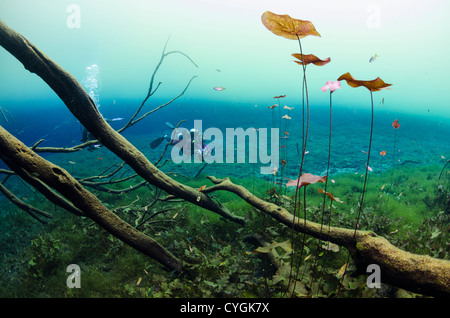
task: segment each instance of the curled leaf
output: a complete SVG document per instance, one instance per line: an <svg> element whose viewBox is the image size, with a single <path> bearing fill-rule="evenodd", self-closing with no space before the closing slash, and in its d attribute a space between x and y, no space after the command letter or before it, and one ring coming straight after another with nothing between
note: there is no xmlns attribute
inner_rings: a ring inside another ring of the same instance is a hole
<svg viewBox="0 0 450 318"><path fill-rule="evenodd" d="M349 86L354 87L364 86L365 87L372 92L379 91L382 89L389 89L387 88L393 84L388 84L384 82L381 78L378 77L374 80L369 81L365 81L357 80L352 77L350 73L345 73L338 78L338 81L345 80Z"/></svg>
<svg viewBox="0 0 450 318"><path fill-rule="evenodd" d="M339 270L337 274L337 277L340 278L344 275L347 269L349 264L347 263L343 265Z"/></svg>
<svg viewBox="0 0 450 318"><path fill-rule="evenodd" d="M262 14L261 20L265 27L273 33L279 36L289 39L296 40L305 37L309 35L320 36L311 22L306 20L294 19L288 15L278 15L273 13L269 11L267 11Z"/></svg>
<svg viewBox="0 0 450 318"><path fill-rule="evenodd" d="M327 177L325 176L321 176L313 175L310 173L304 173L301 177L296 179L297 180L291 180L285 185L288 186L297 186L298 184L298 188L319 182L319 183L323 183L325 182Z"/></svg>
<svg viewBox="0 0 450 318"><path fill-rule="evenodd" d="M318 192L323 194L324 192L331 200L341 203L345 203L338 198L333 196L335 195L333 195L333 194L329 192L325 192L323 189L319 188L318 191Z"/></svg>
<svg viewBox="0 0 450 318"><path fill-rule="evenodd" d="M331 60L331 58L326 58L328 59L323 60L312 54L303 54L295 53L290 55L297 59L300 61L293 61L296 63L300 65L307 65L312 63L313 64L317 66L322 66L328 64Z"/></svg>

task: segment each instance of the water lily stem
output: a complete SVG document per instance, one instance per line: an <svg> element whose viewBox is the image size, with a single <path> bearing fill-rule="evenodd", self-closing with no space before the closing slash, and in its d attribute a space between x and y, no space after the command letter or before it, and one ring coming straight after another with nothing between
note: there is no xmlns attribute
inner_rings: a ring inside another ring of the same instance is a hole
<svg viewBox="0 0 450 318"><path fill-rule="evenodd" d="M355 231L354 235L356 235L356 232L359 226L359 222L361 215L363 207L363 203L365 192L367 181L369 169L369 165L371 149L373 130L373 122L374 112L373 99L373 95L372 91L370 91L371 101L371 126L369 144L367 161L363 189L358 214L355 227Z"/></svg>

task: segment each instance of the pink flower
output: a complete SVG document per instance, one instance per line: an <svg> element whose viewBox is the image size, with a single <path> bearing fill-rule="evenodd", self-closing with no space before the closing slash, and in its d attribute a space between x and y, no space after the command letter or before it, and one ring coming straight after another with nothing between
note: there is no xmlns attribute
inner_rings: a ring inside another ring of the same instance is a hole
<svg viewBox="0 0 450 318"><path fill-rule="evenodd" d="M327 81L326 84L320 89L324 92L326 92L328 89L329 88L331 93L335 91L336 89L340 89L341 87L341 85L339 81Z"/></svg>

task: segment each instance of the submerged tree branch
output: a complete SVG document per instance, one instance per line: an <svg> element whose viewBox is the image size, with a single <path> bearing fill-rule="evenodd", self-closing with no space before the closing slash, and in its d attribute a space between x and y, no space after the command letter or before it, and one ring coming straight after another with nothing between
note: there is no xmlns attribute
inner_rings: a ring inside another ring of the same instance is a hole
<svg viewBox="0 0 450 318"><path fill-rule="evenodd" d="M150 257L171 269L178 271L182 271L183 267L182 263L168 251L161 246L154 240L134 228L107 209L93 194L88 191L65 170L58 166L51 163L39 156L22 143L0 126L0 157L3 161L20 175L26 174L32 176L50 187L57 190L75 206L87 216L93 220L103 228L121 240Z"/></svg>
<svg viewBox="0 0 450 318"><path fill-rule="evenodd" d="M28 213L31 216L40 222L45 224L48 222L45 220L40 218L38 215L42 216L46 218L51 218L52 216L48 213L39 209L36 208L28 204L21 200L10 191L1 183L0 184L0 192L13 203L21 209Z"/></svg>
<svg viewBox="0 0 450 318"><path fill-rule="evenodd" d="M365 273L369 264L375 264L380 265L382 281L408 290L422 294L444 297L450 297L450 261L433 258L429 256L413 254L402 250L389 243L385 238L381 237L370 231L357 231L333 227L329 227L325 232L320 224L298 218L294 218L286 209L258 198L245 188L231 182L228 178L220 179L210 176L208 177L215 185L203 190L203 192L211 192L219 190L224 190L234 193L256 208L296 231L308 234L316 238L346 247L350 252L358 269Z"/></svg>
<svg viewBox="0 0 450 318"><path fill-rule="evenodd" d="M245 218L233 215L227 208L217 204L205 194L193 188L184 185L174 180L155 167L142 153L109 125L101 115L91 98L75 78L63 69L20 34L11 29L0 20L0 44L23 64L26 69L42 78L56 93L85 128L100 142L124 161L139 175L151 184L169 193L201 207L213 211L226 218L241 224L245 224Z"/></svg>

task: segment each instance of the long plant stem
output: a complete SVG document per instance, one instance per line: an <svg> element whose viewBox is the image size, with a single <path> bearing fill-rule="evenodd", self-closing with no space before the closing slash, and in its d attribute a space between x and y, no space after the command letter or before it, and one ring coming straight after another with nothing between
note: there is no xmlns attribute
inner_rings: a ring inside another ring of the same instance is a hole
<svg viewBox="0 0 450 318"><path fill-rule="evenodd" d="M300 181L300 177L301 178L307 141L309 124L309 102L307 86L306 75L306 64L302 63L303 74L302 89L302 105L304 110L304 97L306 95L307 120L306 118L306 129L305 131L304 111L303 112L303 124L302 129L304 133L303 137L302 146L302 153L297 182L295 196L294 204L293 223L294 225L295 221L296 213L298 197ZM292 253L289 280L288 286L290 285L293 267L294 259L294 253ZM297 39L299 44L300 54L303 63L303 53L300 39L297 34ZM305 236L303 236L300 258L300 262L303 257L303 253L305 241ZM292 240L291 238L292 246L293 251L294 249L294 230L292 230ZM306 205L304 201L304 219L306 223ZM293 289L295 291L295 285ZM298 276L298 269L297 274Z"/></svg>
<svg viewBox="0 0 450 318"><path fill-rule="evenodd" d="M329 123L329 137L328 154L327 169L325 182L324 186L324 190L323 205L320 226L320 235L318 240L318 244L316 252L314 266L313 265L314 270L317 267L319 251L321 247L323 226L324 219L325 209L327 194L327 189L329 172L330 168L331 148L332 125L332 93L330 90L330 100ZM311 288L313 283L316 280L314 278L311 282ZM330 220L331 218L331 205L330 207ZM331 199L331 203L332 205L332 201Z"/></svg>
<svg viewBox="0 0 450 318"><path fill-rule="evenodd" d="M364 180L364 184L361 198L359 210L356 222L355 229L355 234L356 236L356 232L359 226L359 222L361 215L363 207L363 204L365 192L367 181L369 168L369 164L371 151L372 138L373 132L373 122L374 112L373 99L373 95L372 91L370 91L371 101L371 126L369 144L368 154L366 168L365 176Z"/></svg>
<svg viewBox="0 0 450 318"><path fill-rule="evenodd" d="M358 214L356 221L355 228L353 236L355 239L357 231L359 227L359 222L361 215L363 207L363 204L366 186L367 182L369 167L372 140L373 130L374 107L373 104L373 95L372 91L370 91L371 101L371 126L369 144L369 148L367 154L368 154L364 182L361 199L360 202ZM345 275L348 268L348 264L347 267L343 274L341 278L341 286ZM350 253L349 253L346 264L350 263L349 262L350 257ZM340 290L340 285L339 288Z"/></svg>
<svg viewBox="0 0 450 318"><path fill-rule="evenodd" d="M396 131L397 131L395 128L394 133L394 141L393 158L393 173L391 175L391 186L393 183L394 175L395 171L396 161Z"/></svg>

